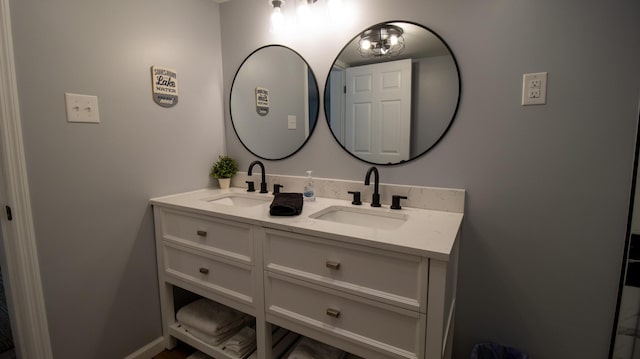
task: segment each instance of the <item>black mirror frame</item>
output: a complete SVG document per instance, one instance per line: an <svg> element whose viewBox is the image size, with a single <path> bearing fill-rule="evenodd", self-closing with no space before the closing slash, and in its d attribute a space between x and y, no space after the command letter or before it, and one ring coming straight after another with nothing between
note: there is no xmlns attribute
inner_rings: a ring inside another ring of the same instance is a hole
<svg viewBox="0 0 640 359"><path fill-rule="evenodd" d="M391 20L378 23L370 26L359 32L345 44L332 63L327 75L323 95L323 106L325 113L325 118L330 131L337 144L346 152L353 157L363 162L374 165L387 166L391 166L405 164L423 156L437 145L447 133L451 127L457 115L462 95L462 85L460 69L456 58L447 42L438 34L428 27L415 22L402 20ZM376 163L365 160L357 156L348 150L339 140L331 129L331 125L329 119L326 99L328 89L327 85L329 82L331 74L331 70L342 52L361 34L365 31L374 27L380 26L389 23L406 23L418 26L428 31L441 41L443 45L447 48L451 56L458 74L458 96L455 108L453 112L452 117L445 129L435 142L421 153L413 157L408 160L395 163Z"/></svg>
<svg viewBox="0 0 640 359"><path fill-rule="evenodd" d="M260 47L250 53L242 62L236 71L232 83L229 94L229 114L231 123L235 134L239 141L248 152L257 157L265 160L276 161L288 158L294 155L304 147L315 130L317 126L319 116L320 104L320 93L317 78L313 70L305 58L301 56L298 52L286 46L278 44L269 44ZM281 158L267 158L251 150L242 140L237 130L233 120L232 105L231 101L233 93L233 88L235 84L238 74L247 60L257 52L270 47L280 47L288 50L297 55L306 65L314 80L316 93L318 98L315 109L315 119L313 122L313 127L310 129L309 134L303 143L293 152Z"/></svg>

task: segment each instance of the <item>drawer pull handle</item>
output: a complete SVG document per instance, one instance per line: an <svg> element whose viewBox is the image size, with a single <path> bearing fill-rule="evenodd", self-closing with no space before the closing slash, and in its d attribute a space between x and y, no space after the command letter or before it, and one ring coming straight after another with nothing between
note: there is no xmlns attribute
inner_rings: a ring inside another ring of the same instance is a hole
<svg viewBox="0 0 640 359"><path fill-rule="evenodd" d="M205 237L207 236L207 232L202 230L198 230L197 233L198 236Z"/></svg>
<svg viewBox="0 0 640 359"><path fill-rule="evenodd" d="M335 309L329 308L326 310L326 314L331 317L335 318L339 318L340 314L340 311Z"/></svg>
<svg viewBox="0 0 640 359"><path fill-rule="evenodd" d="M209 269L201 267L200 269L199 267L199 272L203 274L209 274Z"/></svg>
<svg viewBox="0 0 640 359"><path fill-rule="evenodd" d="M335 261L326 261L326 267L331 269L338 270L340 267L340 263Z"/></svg>

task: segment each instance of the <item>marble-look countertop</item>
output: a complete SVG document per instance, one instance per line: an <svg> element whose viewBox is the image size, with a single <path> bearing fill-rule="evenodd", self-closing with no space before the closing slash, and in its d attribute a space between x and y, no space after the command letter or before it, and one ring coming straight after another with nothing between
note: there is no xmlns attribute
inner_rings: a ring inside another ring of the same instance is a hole
<svg viewBox="0 0 640 359"><path fill-rule="evenodd" d="M274 195L254 193L251 195L262 196L266 203L250 207L241 207L212 202L210 200L222 195L237 193L247 193L244 188L233 187L229 189L206 189L151 199L150 203L155 206L170 208L206 215L213 215L217 217L305 235L316 236L356 244L364 244L372 247L448 261L450 255L459 233L464 213L409 207L403 204L402 210L391 210L388 205L381 208L373 208L366 201L360 206L353 206L350 201L336 198L316 197L316 201L305 201L301 215L286 217L269 215L269 206ZM403 214L407 219L400 227L388 230L334 222L320 219L309 218L311 215L331 206L356 207L373 211L377 213L394 215Z"/></svg>

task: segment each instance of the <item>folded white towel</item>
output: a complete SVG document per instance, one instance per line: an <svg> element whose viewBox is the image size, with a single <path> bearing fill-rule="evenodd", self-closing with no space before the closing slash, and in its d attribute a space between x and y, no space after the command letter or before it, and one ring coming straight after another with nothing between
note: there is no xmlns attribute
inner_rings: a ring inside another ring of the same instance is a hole
<svg viewBox="0 0 640 359"><path fill-rule="evenodd" d="M223 350L232 356L238 358L242 358L251 352L255 351L256 345L256 336L255 329L248 327L244 327L225 342Z"/></svg>
<svg viewBox="0 0 640 359"><path fill-rule="evenodd" d="M298 343L293 351L289 354L288 359L338 359L345 353L337 348L316 341L306 337L303 337Z"/></svg>
<svg viewBox="0 0 640 359"><path fill-rule="evenodd" d="M230 347L224 347L223 350L227 354L232 357L239 358L243 358L245 357L256 350L256 345L257 344L253 343L248 346L243 348L239 348L235 349Z"/></svg>
<svg viewBox="0 0 640 359"><path fill-rule="evenodd" d="M232 330L225 332L221 332L214 336L184 324L181 324L186 331L193 336L198 339L212 346L217 346L221 344L226 340L230 338L235 332Z"/></svg>
<svg viewBox="0 0 640 359"><path fill-rule="evenodd" d="M214 359L214 358L204 353L198 351L194 353L186 358L187 359Z"/></svg>
<svg viewBox="0 0 640 359"><path fill-rule="evenodd" d="M223 349L221 350L233 357L238 358L243 358L249 354L256 350L256 342L254 341L246 344L242 346L240 345L231 345L227 346L226 343Z"/></svg>
<svg viewBox="0 0 640 359"><path fill-rule="evenodd" d="M177 320L181 323L208 335L216 336L221 333L228 332L230 328L238 327L238 323L244 324L248 316L243 313L207 299L201 298L181 308L176 315Z"/></svg>
<svg viewBox="0 0 640 359"><path fill-rule="evenodd" d="M248 327L244 327L236 333L228 340L226 341L225 346L230 346L243 347L256 341L256 333L254 328Z"/></svg>

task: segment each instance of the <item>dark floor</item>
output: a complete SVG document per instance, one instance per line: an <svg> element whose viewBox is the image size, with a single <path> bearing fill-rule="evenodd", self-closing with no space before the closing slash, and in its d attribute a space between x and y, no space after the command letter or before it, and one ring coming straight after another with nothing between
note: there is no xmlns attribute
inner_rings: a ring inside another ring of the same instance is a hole
<svg viewBox="0 0 640 359"><path fill-rule="evenodd" d="M175 348L170 351L166 350L159 354L152 359L185 359L195 351L186 345L179 342Z"/></svg>
<svg viewBox="0 0 640 359"><path fill-rule="evenodd" d="M11 331L9 315L7 305L4 288L4 282L2 278L2 274L0 270L0 353L4 353L13 349L14 345Z"/></svg>
<svg viewBox="0 0 640 359"><path fill-rule="evenodd" d="M0 354L0 359L16 359L16 356L15 349L11 349Z"/></svg>

